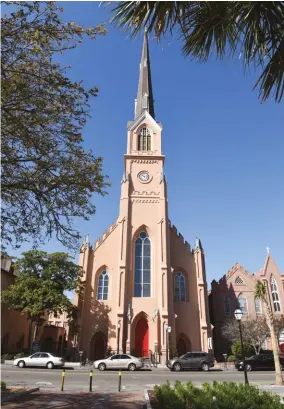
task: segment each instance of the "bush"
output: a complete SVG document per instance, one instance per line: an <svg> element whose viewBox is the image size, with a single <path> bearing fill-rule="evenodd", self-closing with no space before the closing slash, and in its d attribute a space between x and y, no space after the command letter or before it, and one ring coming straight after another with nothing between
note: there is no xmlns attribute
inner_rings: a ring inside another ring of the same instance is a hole
<svg viewBox="0 0 284 409"><path fill-rule="evenodd" d="M242 352L241 343L240 341L236 341L231 347L232 353L237 359L241 359L242 357ZM243 345L244 347L244 353L245 357L248 357L255 354L251 349L251 348L248 344L244 343Z"/></svg>
<svg viewBox="0 0 284 409"><path fill-rule="evenodd" d="M5 381L1 381L1 391L6 391L7 390L7 386Z"/></svg>
<svg viewBox="0 0 284 409"><path fill-rule="evenodd" d="M155 408L164 409L196 409L207 408L222 409L227 408L250 409L283 409L279 395L269 393L265 391L260 391L257 387L248 385L242 383L226 382L223 383L213 382L213 384L204 383L201 388L196 387L190 381L182 385L180 381L176 381L174 388L170 388L169 383L159 386L154 386L154 397L153 402Z"/></svg>
<svg viewBox="0 0 284 409"><path fill-rule="evenodd" d="M9 353L6 353L2 355L1 358L2 361L9 360L13 360L13 355Z"/></svg>
<svg viewBox="0 0 284 409"><path fill-rule="evenodd" d="M21 358L23 358L28 356L30 355L24 352L19 352L21 353L17 353L14 357L14 359Z"/></svg>
<svg viewBox="0 0 284 409"><path fill-rule="evenodd" d="M237 359L235 355L230 355L229 357L228 355L227 362L233 362L237 361Z"/></svg>

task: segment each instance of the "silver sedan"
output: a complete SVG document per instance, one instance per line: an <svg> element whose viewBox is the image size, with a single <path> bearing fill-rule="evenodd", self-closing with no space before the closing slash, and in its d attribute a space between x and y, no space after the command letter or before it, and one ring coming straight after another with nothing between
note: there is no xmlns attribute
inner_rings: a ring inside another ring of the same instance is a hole
<svg viewBox="0 0 284 409"><path fill-rule="evenodd" d="M28 367L46 367L49 369L51 369L55 367L63 367L65 363L64 359L55 355L51 353L42 352L38 352L28 357L20 358L14 360L13 365L21 368Z"/></svg>
<svg viewBox="0 0 284 409"><path fill-rule="evenodd" d="M94 367L98 370L103 371L107 369L127 369L131 371L134 371L143 367L143 362L139 359L133 356L126 354L115 354L117 355L113 355L106 359L98 360L94 362Z"/></svg>

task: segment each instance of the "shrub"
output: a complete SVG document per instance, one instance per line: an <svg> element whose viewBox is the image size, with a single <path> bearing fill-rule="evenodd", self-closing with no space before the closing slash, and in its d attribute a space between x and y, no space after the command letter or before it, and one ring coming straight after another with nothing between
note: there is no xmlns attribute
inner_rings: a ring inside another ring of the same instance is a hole
<svg viewBox="0 0 284 409"><path fill-rule="evenodd" d="M7 390L7 386L5 381L1 381L1 391L6 391Z"/></svg>
<svg viewBox="0 0 284 409"><path fill-rule="evenodd" d="M241 359L242 357L242 352L241 343L240 341L236 341L231 347L232 353L237 359ZM254 353L251 349L251 347L247 344L245 343L243 344L244 348L244 354L246 357L249 356L253 355Z"/></svg>
<svg viewBox="0 0 284 409"><path fill-rule="evenodd" d="M181 384L178 380L172 389L168 383L161 386L154 386L154 393L158 409L196 409L207 408L222 409L227 408L250 409L283 409L279 395L269 393L265 391L260 391L257 387L248 385L242 383L226 382L223 383L213 382L213 384L204 383L201 389L195 386L190 381L185 384Z"/></svg>
<svg viewBox="0 0 284 409"><path fill-rule="evenodd" d="M233 362L237 361L237 359L235 355L230 355L229 357L228 355L227 362Z"/></svg>
<svg viewBox="0 0 284 409"><path fill-rule="evenodd" d="M9 360L13 360L13 355L9 353L6 353L2 355L1 358L2 361Z"/></svg>
<svg viewBox="0 0 284 409"><path fill-rule="evenodd" d="M30 355L24 352L19 352L21 353L17 353L14 357L14 359L21 358L23 358L28 356Z"/></svg>

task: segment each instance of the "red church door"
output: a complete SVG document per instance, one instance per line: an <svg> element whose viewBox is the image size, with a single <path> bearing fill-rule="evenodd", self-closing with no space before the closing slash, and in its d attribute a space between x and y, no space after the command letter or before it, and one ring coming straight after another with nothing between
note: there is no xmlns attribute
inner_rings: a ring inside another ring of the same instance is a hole
<svg viewBox="0 0 284 409"><path fill-rule="evenodd" d="M138 358L139 357L148 357L149 355L149 328L146 320L142 317L141 317L137 323L136 325L135 334L135 352Z"/></svg>

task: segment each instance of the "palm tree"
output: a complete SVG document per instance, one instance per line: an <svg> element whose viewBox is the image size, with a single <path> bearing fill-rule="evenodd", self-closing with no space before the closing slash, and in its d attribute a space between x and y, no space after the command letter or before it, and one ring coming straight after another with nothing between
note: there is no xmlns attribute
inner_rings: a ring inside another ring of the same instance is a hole
<svg viewBox="0 0 284 409"><path fill-rule="evenodd" d="M255 289L255 297L258 297L262 302L264 309L265 316L268 327L269 327L272 346L273 353L274 357L276 376L276 385L283 385L282 375L281 370L279 358L279 354L278 339L276 333L274 322L274 318L272 310L268 298L267 289L264 283L258 280Z"/></svg>
<svg viewBox="0 0 284 409"><path fill-rule="evenodd" d="M178 33L183 42L183 53L187 56L191 56L201 61L206 61L215 50L217 58L221 59L226 55L239 56L243 59L244 69L261 67L262 72L254 87L259 89L259 97L262 103L274 94L275 101L280 102L284 92L284 2L273 1L269 2L213 1L184 1L180 2L170 1L120 1L118 5L112 10L115 14L112 21L129 30L135 35L145 26L149 32L153 31L158 39L167 32L171 34Z"/></svg>

